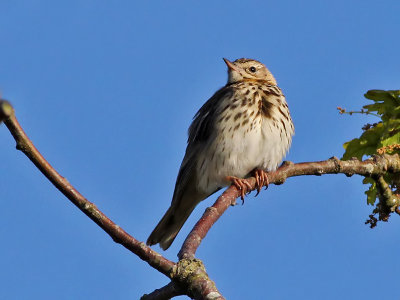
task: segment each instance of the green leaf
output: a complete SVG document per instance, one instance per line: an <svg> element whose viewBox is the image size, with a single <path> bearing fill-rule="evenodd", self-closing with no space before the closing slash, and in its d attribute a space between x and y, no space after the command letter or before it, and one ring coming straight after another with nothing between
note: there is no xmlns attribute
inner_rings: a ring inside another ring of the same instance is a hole
<svg viewBox="0 0 400 300"><path fill-rule="evenodd" d="M364 96L368 99L376 101L381 101L396 100L400 95L400 90L369 90Z"/></svg>
<svg viewBox="0 0 400 300"><path fill-rule="evenodd" d="M365 193L367 196L367 204L372 205L374 205L375 201L376 201L377 195L376 183L372 178L366 177L363 181L364 184L371 184L369 188Z"/></svg>
<svg viewBox="0 0 400 300"><path fill-rule="evenodd" d="M348 142L343 145L346 151L345 152L342 159L347 160L353 158L351 157L356 157L361 160L364 155L370 155L375 154L378 148L382 147L380 140L384 130L383 123L379 123L374 127L370 128L363 133L360 138L351 140L353 141Z"/></svg>
<svg viewBox="0 0 400 300"><path fill-rule="evenodd" d="M380 115L391 114L393 114L394 111L398 106L395 104L389 102L379 103L381 102L363 106L363 108L367 110L369 112L376 112Z"/></svg>
<svg viewBox="0 0 400 300"><path fill-rule="evenodd" d="M384 139L382 139L382 147L391 145L400 144L400 132L398 131L392 136L390 136Z"/></svg>
<svg viewBox="0 0 400 300"><path fill-rule="evenodd" d="M393 118L400 118L400 90L391 90L387 91L381 90L369 90L364 96L368 99L372 100L376 103L363 106L363 108L369 112L377 112L378 116L380 114L383 121Z"/></svg>
<svg viewBox="0 0 400 300"><path fill-rule="evenodd" d="M371 113L381 118L381 122L364 127L369 129L366 129L359 138L356 138L344 144L345 152L342 159L346 160L355 157L361 160L364 155L371 155L376 153L379 148L386 147L385 150L389 154L400 153L400 90L391 90L387 91L381 90L370 90L363 96L375 102L364 106L360 113ZM367 203L374 206L378 193L376 183L372 178L366 177L363 181L364 184L369 184L369 188L365 193L367 196ZM400 186L400 179L396 179L397 177L389 173L385 173L384 179L393 189Z"/></svg>

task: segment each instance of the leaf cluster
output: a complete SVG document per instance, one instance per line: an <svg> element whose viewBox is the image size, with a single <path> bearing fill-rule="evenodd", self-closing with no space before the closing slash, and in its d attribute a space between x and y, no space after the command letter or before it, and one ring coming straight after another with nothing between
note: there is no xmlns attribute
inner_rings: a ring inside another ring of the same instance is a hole
<svg viewBox="0 0 400 300"><path fill-rule="evenodd" d="M391 154L400 153L400 90L370 90L364 96L374 103L363 106L362 110L357 112L347 112L341 108L341 113L346 113L350 114L357 113L369 114L377 116L380 120L373 124L368 124L363 127L363 132L361 136L350 141L344 144L345 152L342 159L347 160L355 157L361 160L365 156L370 156L376 154ZM379 196L375 180L367 177L363 181L364 184L370 184L369 188L366 192L368 204L373 205L377 197ZM385 181L389 183L392 189L396 194L397 188L396 180L390 173L384 176Z"/></svg>

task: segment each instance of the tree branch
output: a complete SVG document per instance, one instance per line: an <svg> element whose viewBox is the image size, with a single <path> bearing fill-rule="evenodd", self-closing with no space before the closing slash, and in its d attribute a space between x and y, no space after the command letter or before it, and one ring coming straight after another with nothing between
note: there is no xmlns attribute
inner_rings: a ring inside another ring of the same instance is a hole
<svg viewBox="0 0 400 300"><path fill-rule="evenodd" d="M174 275L174 279L181 283L185 286L188 287L187 291L189 296L194 299L215 300L223 300L225 299L217 289L214 282L210 279L201 260L193 258L194 259L180 259L177 264L176 272Z"/></svg>
<svg viewBox="0 0 400 300"><path fill-rule="evenodd" d="M383 176L386 172L395 173L400 172L400 160L398 155L378 155L364 161L360 161L355 159L344 161L334 157L324 161L314 162L307 162L294 164L291 162L284 162L280 168L273 172L267 173L269 183L278 185L284 183L287 178L292 177L306 175L313 175L320 176L324 174L336 174L341 173L350 176L356 174L367 177L376 177ZM196 224L185 240L178 255L179 259L193 259L200 244L212 226L230 205L234 205L236 200L240 195L240 191L234 186L230 186L217 200L211 208L207 208L200 220ZM251 191L255 190L256 179L252 177L246 180L252 188Z"/></svg>
<svg viewBox="0 0 400 300"><path fill-rule="evenodd" d="M0 100L0 122L3 121L11 133L17 143L16 148L24 153L35 165L53 184L64 195L85 214L111 236L112 239L134 253L153 267L170 278L176 267L175 263L165 258L160 254L150 248L130 235L112 221L99 210L96 206L84 197L63 177L48 163L35 147L27 136L15 117L14 110L9 102L4 100Z"/></svg>
<svg viewBox="0 0 400 300"><path fill-rule="evenodd" d="M170 299L177 296L184 295L185 295L185 292L180 288L179 288L175 282L170 282L170 283L163 287L159 289L154 290L152 293L143 295L140 299L141 300L161 300Z"/></svg>
<svg viewBox="0 0 400 300"><path fill-rule="evenodd" d="M14 109L8 101L0 99L0 123L4 122L17 143L16 148L24 153L35 165L53 184L64 195L85 214L106 232L115 242L120 244L145 261L151 266L170 278L173 281L168 285L146 296L147 297L153 296L158 298L152 299L166 299L161 296L169 295L172 297L185 294L195 299L201 300L205 299L222 300L224 299L217 289L214 282L209 278L201 261L195 259L191 260L182 260L177 263L170 261L143 243L137 240L122 229L101 212L96 206L84 197L63 177L48 163L35 147L27 136L17 120L15 116Z"/></svg>
<svg viewBox="0 0 400 300"><path fill-rule="evenodd" d="M377 189L379 193L380 202L389 208L389 210L395 210L395 208L399 206L398 199L392 192L392 190L382 175L376 179L376 183Z"/></svg>
<svg viewBox="0 0 400 300"><path fill-rule="evenodd" d="M172 280L170 284L147 295L142 299L163 299L162 297L172 297L185 294L195 299L224 299L217 289L213 281L209 278L201 261L195 258L195 253L201 242L213 225L230 205L234 205L241 192L234 186L230 186L217 200L212 207L208 208L187 237L178 255L180 262L174 263L130 235L104 215L96 206L85 198L63 177L47 162L34 146L25 133L15 117L14 110L9 102L0 99L0 123L4 122L14 138L17 144L16 148L24 153L47 178L74 204L84 213L110 235L113 240L137 255L151 266L167 276ZM325 161L294 164L286 161L277 171L268 173L268 183L277 185L284 183L287 178L295 176L333 174L342 173L349 177L355 174L381 179L378 183L382 195L387 199L393 199L390 189L383 180L383 176L387 173L400 173L400 160L398 155L385 155L377 155L364 161L354 160L342 161L334 157ZM246 180L251 187L251 191L255 189L256 181L252 176Z"/></svg>

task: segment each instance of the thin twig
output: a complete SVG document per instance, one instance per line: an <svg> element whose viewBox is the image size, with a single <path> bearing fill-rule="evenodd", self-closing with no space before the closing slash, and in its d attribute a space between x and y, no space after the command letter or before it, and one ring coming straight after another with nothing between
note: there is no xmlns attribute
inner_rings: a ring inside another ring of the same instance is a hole
<svg viewBox="0 0 400 300"><path fill-rule="evenodd" d="M359 114L372 115L376 117L381 118L381 116L375 113L370 112L364 109L362 109L359 111L345 111L347 110L340 107L337 107L337 110L338 108L340 114L350 114L348 115Z"/></svg>
<svg viewBox="0 0 400 300"><path fill-rule="evenodd" d="M394 211L394 210L398 205L398 200L396 196L392 193L392 190L386 181L385 182L384 176L380 176L375 180L376 182L376 186L379 193L380 202L389 208Z"/></svg>
<svg viewBox="0 0 400 300"><path fill-rule="evenodd" d="M185 295L185 293L182 289L178 287L176 283L172 282L170 282L170 283L163 287L159 289L154 290L152 293L143 295L140 299L141 300L165 300L170 299L177 296L184 295Z"/></svg>

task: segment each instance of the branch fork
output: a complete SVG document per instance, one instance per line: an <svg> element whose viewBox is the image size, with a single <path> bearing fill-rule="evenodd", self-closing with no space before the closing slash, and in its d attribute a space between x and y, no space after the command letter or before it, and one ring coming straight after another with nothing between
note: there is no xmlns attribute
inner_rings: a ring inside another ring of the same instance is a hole
<svg viewBox="0 0 400 300"><path fill-rule="evenodd" d="M151 266L172 280L169 284L141 298L145 300L160 299L168 299L180 295L187 295L195 299L215 300L224 298L208 275L202 262L195 258L196 251L212 226L228 208L236 203L236 200L243 192L233 185L226 189L211 207L207 208L203 215L186 238L178 255L179 261L175 263L167 259L130 235L111 220L98 209L96 205L90 202L82 195L46 161L28 138L15 116L14 109L8 101L0 99L0 123L4 122L17 143L17 149L23 152L52 183L62 193L85 214L109 235L115 242L120 244L146 262ZM279 185L284 183L287 178L296 176L334 174L342 173L349 177L356 174L366 177L370 177L376 180L379 191L384 203L390 208L390 212L394 210L400 214L399 205L400 201L383 178L386 173L400 173L400 159L398 155L389 155L385 154L375 156L370 159L362 161L355 159L344 161L334 157L324 161L300 163L284 162L278 170L266 174L265 183ZM257 183L255 177L245 179L246 184L249 188L249 192L257 189Z"/></svg>

